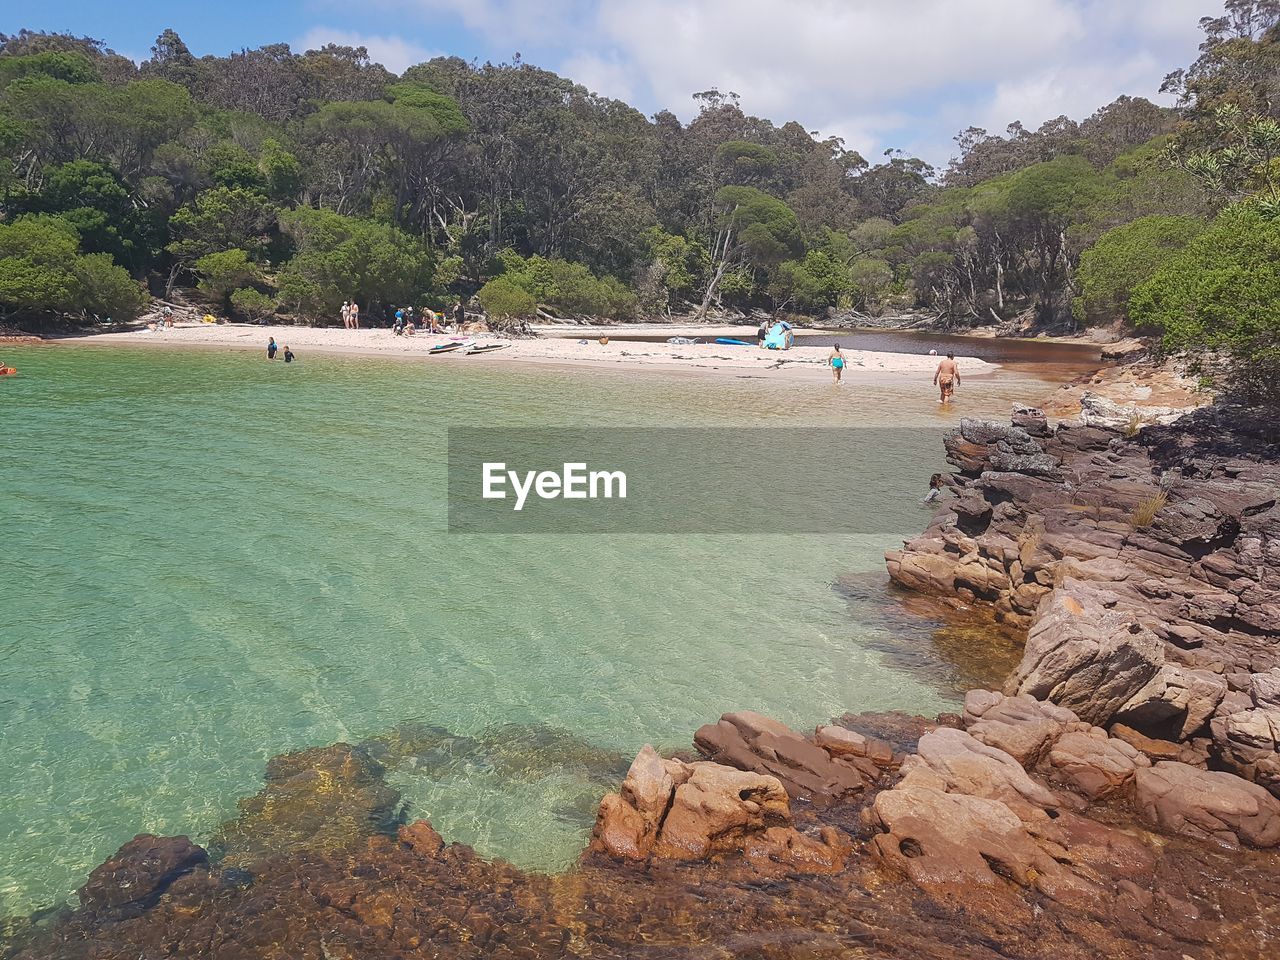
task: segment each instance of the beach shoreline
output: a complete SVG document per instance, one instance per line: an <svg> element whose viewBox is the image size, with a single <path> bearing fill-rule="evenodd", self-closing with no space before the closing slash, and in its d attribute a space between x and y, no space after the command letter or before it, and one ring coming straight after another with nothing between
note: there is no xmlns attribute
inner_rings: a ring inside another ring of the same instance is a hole
<svg viewBox="0 0 1280 960"><path fill-rule="evenodd" d="M359 329L231 324L181 324L165 331L128 330L59 337L46 342L56 345L120 346L171 349L197 348L264 352L269 337L289 346L301 357L311 354L433 360L441 363L483 365L515 363L578 368L699 372L741 375L756 374L772 378L805 381L829 380L828 346L796 346L784 352L764 350L754 345L754 327L663 327L671 336L708 337L726 336L751 341L747 346L708 343L676 344L615 340L599 343L602 334L594 330L591 337L558 336L533 339L508 339L490 334L460 334L397 336L385 328ZM916 354L844 350L850 378L931 378L939 358L924 353ZM471 357L458 350L432 355L432 346L464 338L483 343L503 343L503 349ZM986 376L996 373L1001 365L960 355L963 376ZM654 333L648 326L614 328L610 333Z"/></svg>

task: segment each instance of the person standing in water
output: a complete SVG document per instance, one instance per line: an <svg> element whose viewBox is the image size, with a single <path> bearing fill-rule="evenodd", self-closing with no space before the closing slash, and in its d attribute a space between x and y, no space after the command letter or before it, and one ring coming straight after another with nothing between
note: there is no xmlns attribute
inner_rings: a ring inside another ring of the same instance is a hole
<svg viewBox="0 0 1280 960"><path fill-rule="evenodd" d="M953 353L949 350L946 356L938 365L933 381L940 389L939 403L948 404L952 397L955 387L960 384L960 377Z"/></svg>
<svg viewBox="0 0 1280 960"><path fill-rule="evenodd" d="M835 385L841 385L842 372L845 366L846 361L841 352L840 346L837 342L828 358L828 362L832 370Z"/></svg>
<svg viewBox="0 0 1280 960"><path fill-rule="evenodd" d="M921 505L927 505L933 503L941 498L943 485L943 478L941 473L936 473L931 476L929 484L929 490L925 497L920 501Z"/></svg>
<svg viewBox="0 0 1280 960"><path fill-rule="evenodd" d="M296 359L295 356L287 344L283 346L283 359L286 364L291 363Z"/></svg>
<svg viewBox="0 0 1280 960"><path fill-rule="evenodd" d="M278 349L276 342L273 337L270 337L267 349L267 360L274 360Z"/></svg>

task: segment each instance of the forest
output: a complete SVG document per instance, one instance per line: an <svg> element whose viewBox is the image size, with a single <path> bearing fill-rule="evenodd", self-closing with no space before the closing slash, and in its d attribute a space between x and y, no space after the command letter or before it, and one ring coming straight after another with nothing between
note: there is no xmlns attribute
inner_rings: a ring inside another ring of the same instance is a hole
<svg viewBox="0 0 1280 960"><path fill-rule="evenodd" d="M1280 369L1280 0L1229 0L1223 16L1203 19L1199 57L1164 80L1173 108L1125 95L1079 121L1063 116L1030 130L1013 121L1002 134L971 127L955 136L956 154L944 170L893 149L872 161L842 142L745 114L732 92L694 92L699 114L687 125L667 110L649 116L526 62L480 63L442 56L393 75L358 48L331 45L298 54L282 44L199 58L169 29L139 65L92 39L24 30L0 40L0 326L130 321L155 297L186 287L234 319L337 323L341 301L352 296L373 319L399 304L442 306L473 297L495 321L536 316L620 319L749 311L857 321L912 311L947 327L999 324L1063 331L1120 325L1161 333L1166 348L1226 358L1237 384L1274 394Z"/></svg>

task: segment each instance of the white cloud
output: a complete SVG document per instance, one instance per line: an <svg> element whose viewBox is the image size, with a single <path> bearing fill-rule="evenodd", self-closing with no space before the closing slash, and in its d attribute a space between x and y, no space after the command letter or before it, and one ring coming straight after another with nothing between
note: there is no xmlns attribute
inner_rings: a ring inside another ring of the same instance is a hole
<svg viewBox="0 0 1280 960"><path fill-rule="evenodd" d="M354 47L362 46L367 49L370 59L380 63L393 73L400 74L408 67L437 56L435 52L398 36L370 35L325 27L313 27L291 46L300 51L319 48L329 43Z"/></svg>
<svg viewBox="0 0 1280 960"><path fill-rule="evenodd" d="M998 132L1015 119L1030 127L1065 113L1078 120L1123 93L1154 98L1163 74L1195 57L1199 17L1220 11L1222 0L541 0L365 0L419 26L450 17L485 44L485 56L506 57L518 49L528 61L557 70L602 94L626 99L647 110L670 109L687 120L696 109L690 93L714 87L741 94L743 109L781 123L794 118L807 128L846 137L846 145L872 157L891 144L917 150L935 163L945 163L951 151L951 136L972 123Z"/></svg>

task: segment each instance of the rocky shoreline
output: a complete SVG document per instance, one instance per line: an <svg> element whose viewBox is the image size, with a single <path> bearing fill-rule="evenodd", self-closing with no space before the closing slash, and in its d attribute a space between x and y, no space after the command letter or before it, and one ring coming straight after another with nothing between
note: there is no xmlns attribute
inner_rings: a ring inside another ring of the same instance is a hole
<svg viewBox="0 0 1280 960"><path fill-rule="evenodd" d="M1022 659L1002 691L970 690L961 713L929 719L898 714L844 715L806 735L750 711L733 713L696 731L692 750L665 756L646 746L599 808L589 846L574 869L552 875L527 872L446 841L425 821L406 822L398 793L385 780L386 744L338 745L279 757L268 766L265 787L203 849L184 837L138 836L95 870L79 893L79 906L34 916L13 930L2 955L13 958L262 957L670 957L1261 958L1280 952L1280 478L1276 430L1249 411L1218 407L1136 433L1080 424L1051 425L1039 411L1021 410L1011 426L966 420L946 440L953 494L923 534L886 558L894 582L958 606L986 609L1027 638ZM601 782L616 783L615 758L587 755Z"/></svg>
<svg viewBox="0 0 1280 960"><path fill-rule="evenodd" d="M977 690L966 699L965 713L930 720L902 715L845 715L806 737L758 714L730 714L698 731L695 752L677 758L642 749L617 791L603 799L590 846L574 869L555 875L528 873L446 841L426 821L400 822L397 797L368 748L343 744L282 756L269 764L265 786L204 850L185 837L138 836L92 872L79 894L79 906L37 916L13 933L6 955L14 958L263 957L317 958L479 957L948 957L990 960L999 957L1260 957L1272 955L1280 932L1280 850L1222 845L1275 843L1280 829L1280 801L1231 774L1195 771L1199 778L1224 778L1262 793L1274 807L1209 786L1212 808L1199 801L1205 782L1173 783L1142 749L1033 699ZM1183 826L1188 812L1220 842L1194 840Z"/></svg>

